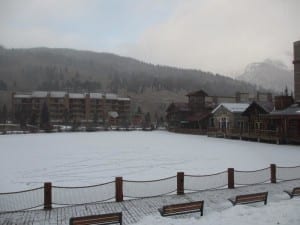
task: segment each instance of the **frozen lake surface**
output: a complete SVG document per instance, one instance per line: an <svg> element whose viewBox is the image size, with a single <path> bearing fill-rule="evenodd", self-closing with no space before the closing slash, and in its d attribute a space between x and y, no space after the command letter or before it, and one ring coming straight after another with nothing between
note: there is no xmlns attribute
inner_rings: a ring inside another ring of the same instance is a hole
<svg viewBox="0 0 300 225"><path fill-rule="evenodd" d="M224 171L229 167L233 167L238 170L254 170L267 167L272 163L282 166L293 166L300 165L300 146L292 146L268 144L235 140L211 138L204 136L191 135L170 133L166 131L160 131L146 132L140 131L122 132L113 131L109 132L32 134L18 135L0 135L0 192L6 192L17 191L42 186L44 182L51 182L55 185L62 186L84 186L111 181L117 176L121 176L125 179L132 180L152 180L175 175L180 170L187 174L202 175Z"/></svg>

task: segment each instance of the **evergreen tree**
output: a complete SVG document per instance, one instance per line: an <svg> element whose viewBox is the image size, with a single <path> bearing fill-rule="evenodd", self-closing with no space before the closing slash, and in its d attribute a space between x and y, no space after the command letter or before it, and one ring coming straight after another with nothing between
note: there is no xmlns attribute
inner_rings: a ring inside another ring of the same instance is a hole
<svg viewBox="0 0 300 225"><path fill-rule="evenodd" d="M45 128L49 128L49 124L50 126L49 121L50 123L49 112L48 107L46 102L44 102L41 113L40 124L41 127Z"/></svg>
<svg viewBox="0 0 300 225"><path fill-rule="evenodd" d="M31 125L37 125L38 116L36 112L34 111L33 110L30 116L30 121L29 121Z"/></svg>
<svg viewBox="0 0 300 225"><path fill-rule="evenodd" d="M2 116L1 114L2 120L3 121L1 122L6 123L8 118L7 119L8 116L6 104L4 104L2 110L2 114L1 112Z"/></svg>
<svg viewBox="0 0 300 225"><path fill-rule="evenodd" d="M64 119L64 123L67 124L69 123L70 119L70 114L68 109L66 108L65 107L63 115Z"/></svg>
<svg viewBox="0 0 300 225"><path fill-rule="evenodd" d="M93 117L93 122L96 126L97 125L99 118L97 111L95 109Z"/></svg>
<svg viewBox="0 0 300 225"><path fill-rule="evenodd" d="M138 106L137 110L137 114L142 114L142 111L140 106Z"/></svg>
<svg viewBox="0 0 300 225"><path fill-rule="evenodd" d="M150 126L151 122L151 117L150 112L147 112L145 116L145 120L146 126Z"/></svg>

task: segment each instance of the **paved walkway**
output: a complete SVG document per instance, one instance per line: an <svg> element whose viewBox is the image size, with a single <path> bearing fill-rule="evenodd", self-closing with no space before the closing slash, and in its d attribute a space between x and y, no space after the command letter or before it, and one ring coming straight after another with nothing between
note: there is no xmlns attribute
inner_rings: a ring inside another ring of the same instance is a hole
<svg viewBox="0 0 300 225"><path fill-rule="evenodd" d="M130 200L124 201L120 203L114 202L110 202L58 208L47 211L41 210L34 210L22 212L10 213L4 213L0 214L0 225L68 225L71 217L118 212L123 211L123 225L133 224L139 221L144 217L148 215L158 215L157 209L164 205L178 203L202 200L205 202L204 209L204 213L215 211L221 211L229 207L233 207L227 199L235 195L267 191L269 192L268 201L273 202L289 199L289 196L282 190L292 189L293 187L300 186L300 180L295 180L293 181L288 181L275 184L266 184L235 188L236 189L228 189L204 191L193 193L189 193L182 196L172 195L159 197ZM200 217L199 213L181 215L180 217Z"/></svg>

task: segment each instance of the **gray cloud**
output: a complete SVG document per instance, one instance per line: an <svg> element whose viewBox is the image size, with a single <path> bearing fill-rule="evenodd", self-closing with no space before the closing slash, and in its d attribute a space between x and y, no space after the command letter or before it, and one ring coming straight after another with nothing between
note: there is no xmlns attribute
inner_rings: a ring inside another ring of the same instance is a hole
<svg viewBox="0 0 300 225"><path fill-rule="evenodd" d="M36 46L57 47L62 47L100 51L108 51L132 57L153 63L188 68L195 68L230 75L242 71L248 63L260 61L270 58L284 61L290 68L292 59L292 42L300 39L300 12L300 0L171 0L167 1L137 0L128 0L128 5L122 10L117 11L113 5L119 3L113 0L111 5L106 1L67 0L63 1L47 0L41 0L16 1L12 0L0 3L0 44L9 47L32 47ZM136 33L132 21L140 18L145 27ZM158 13L155 24L146 22L149 16ZM123 10L128 11L128 15L132 20L128 20L118 16ZM131 22L131 26L127 29L126 25ZM131 32L138 36L130 37Z"/></svg>
<svg viewBox="0 0 300 225"><path fill-rule="evenodd" d="M298 11L300 8L300 1L296 0L288 0L284 1L278 0L191 0L185 1L180 4L170 19L166 22L150 28L141 36L138 43L125 45L121 49L122 54L132 56L150 62L189 68L196 68L231 75L236 72L240 72L247 64L252 62L261 61L267 58L279 59L291 66L291 62L292 42L300 38L300 15Z"/></svg>

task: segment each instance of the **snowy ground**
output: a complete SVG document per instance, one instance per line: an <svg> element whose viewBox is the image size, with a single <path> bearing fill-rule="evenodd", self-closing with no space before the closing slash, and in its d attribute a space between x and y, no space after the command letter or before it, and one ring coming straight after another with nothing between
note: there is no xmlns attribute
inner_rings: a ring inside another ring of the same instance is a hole
<svg viewBox="0 0 300 225"><path fill-rule="evenodd" d="M187 174L202 175L223 171L230 167L240 170L254 170L268 167L271 162L281 166L291 166L300 165L300 146L276 145L225 139L210 138L203 136L178 134L161 131L146 132L138 131L125 132L121 131L112 131L110 132L80 133L25 134L15 135L0 135L0 192L16 191L41 186L44 182L51 181L53 185L66 186L82 186L101 183L113 180L117 176L121 176L125 179L136 180L145 180L156 179L175 175L179 171L183 171Z"/></svg>
<svg viewBox="0 0 300 225"><path fill-rule="evenodd" d="M162 217L158 215L154 216L147 216L141 221L135 224L138 225L161 224L168 225L183 225L181 224L190 225L252 225L300 225L300 217L299 213L300 203L300 199L292 199L274 203L270 203L266 206L254 207L250 205L238 205L234 207L228 208L220 212L213 212L200 218L170 218Z"/></svg>

